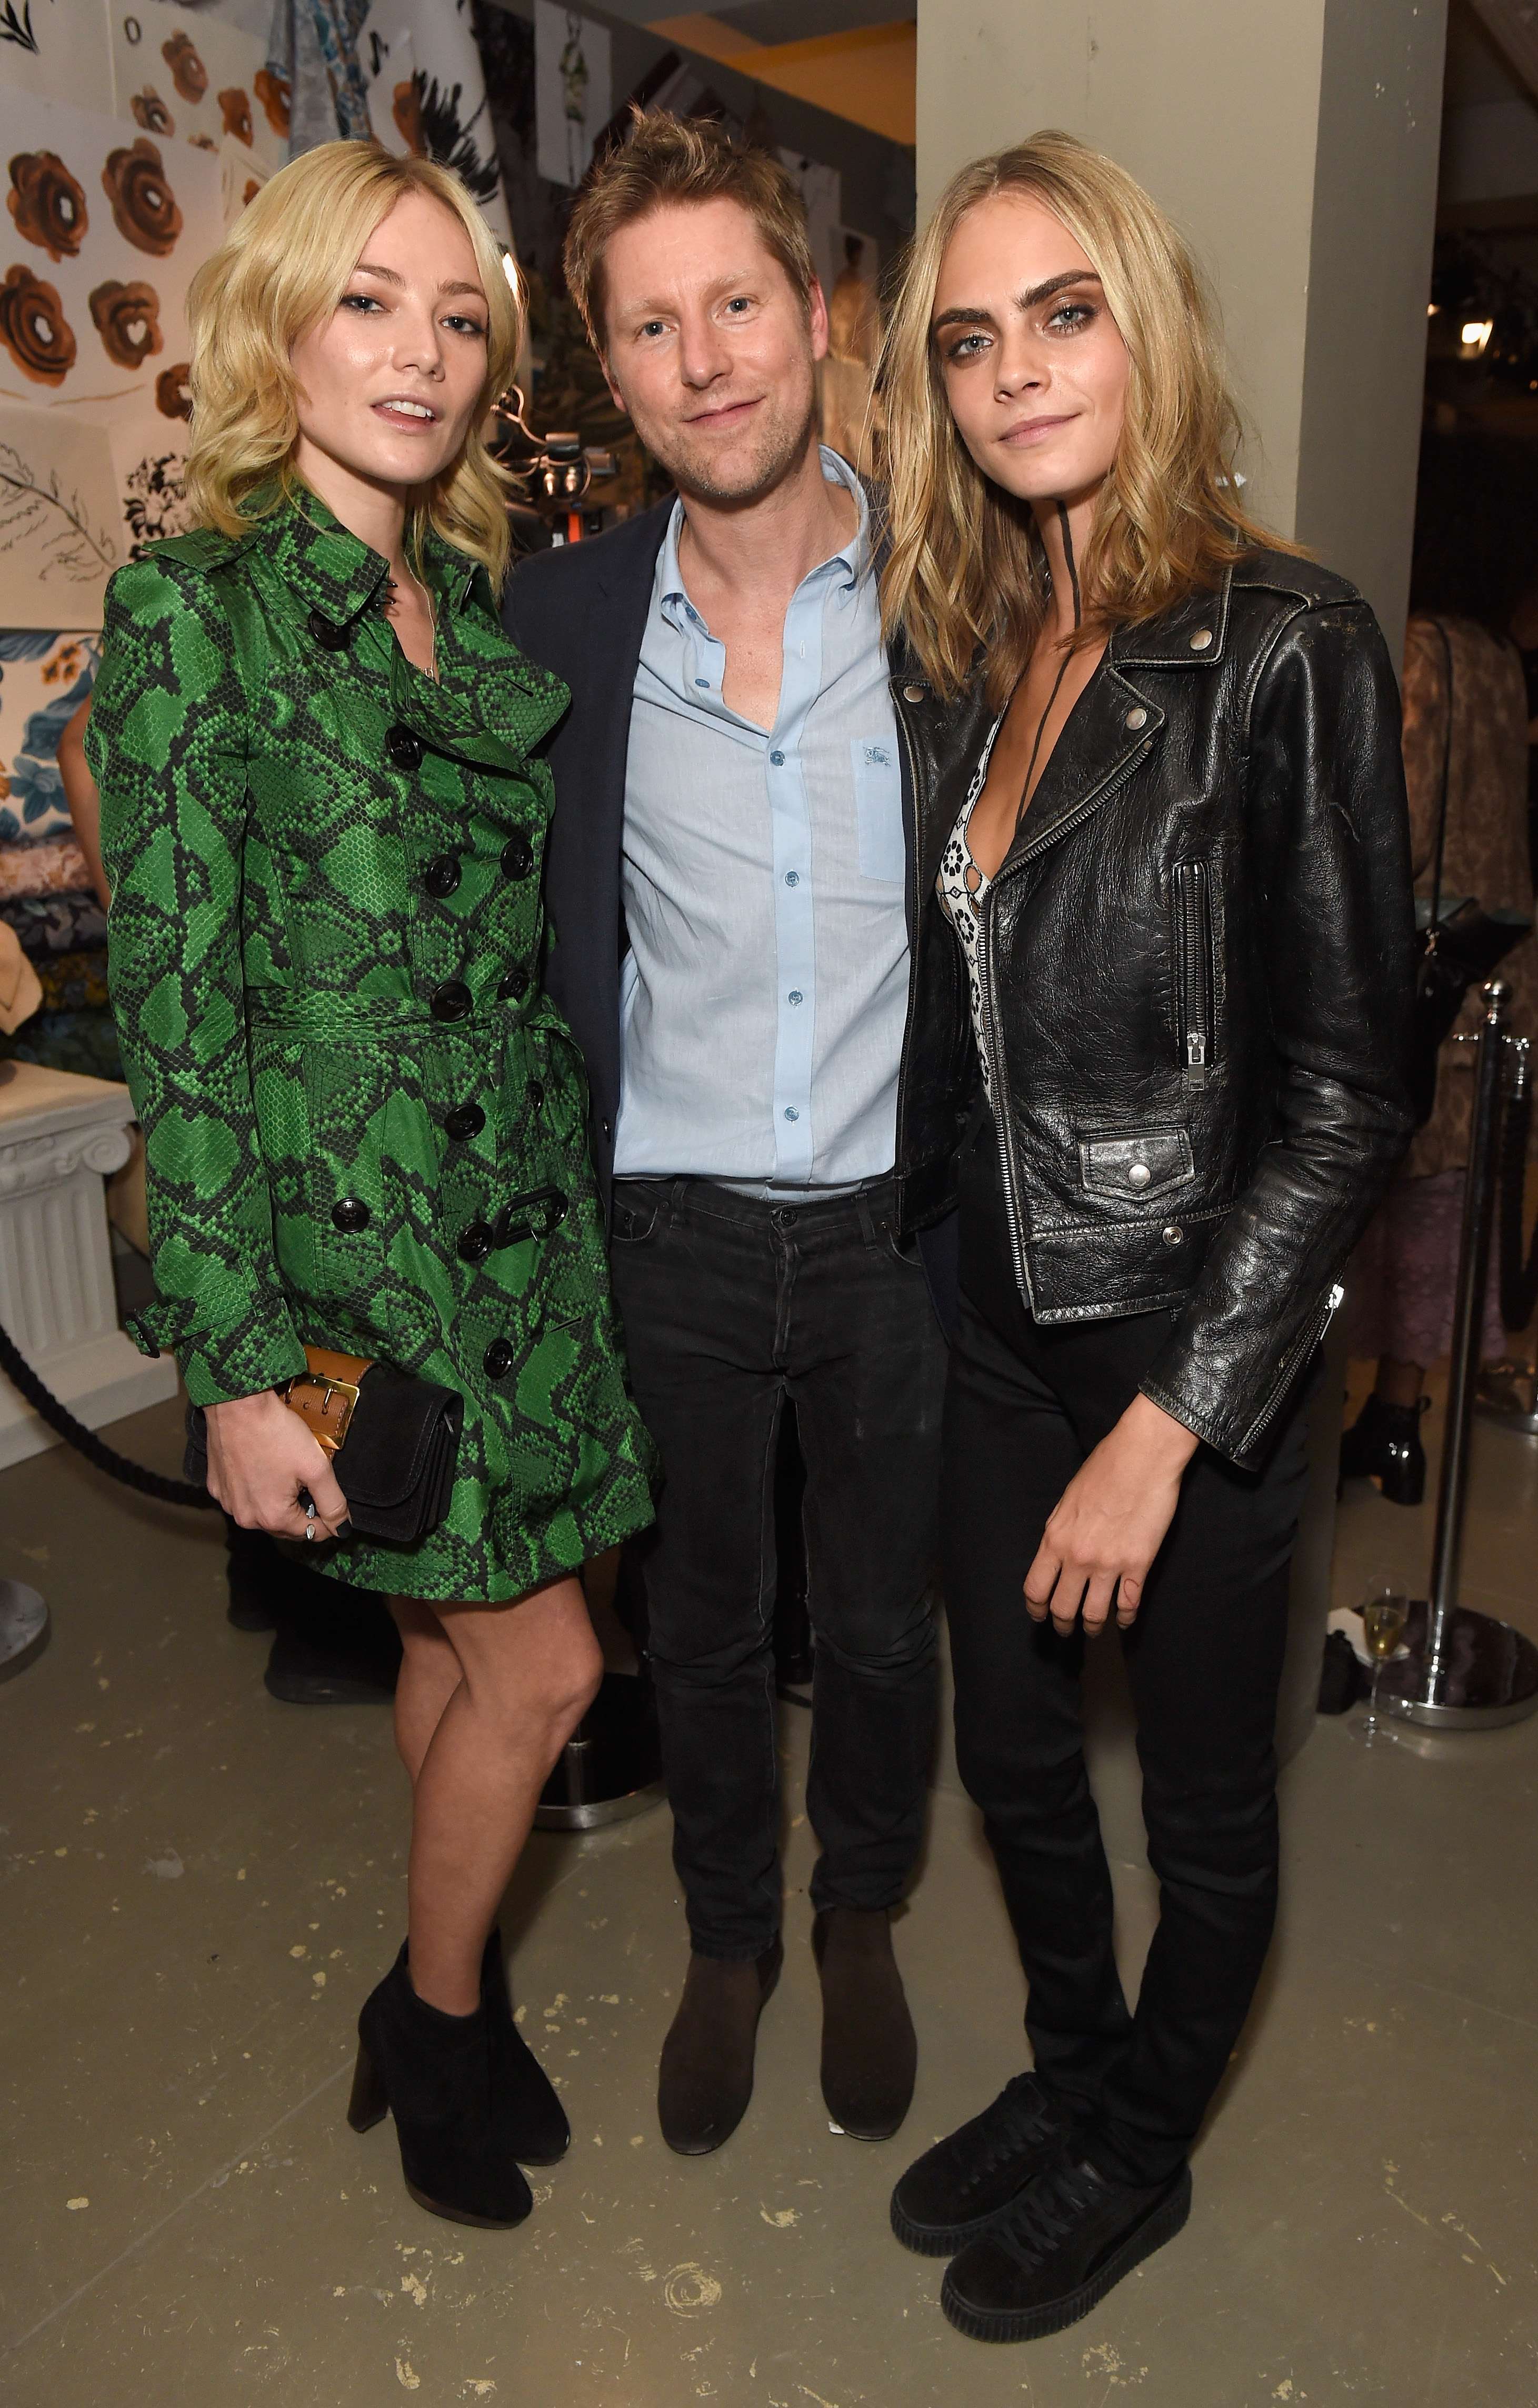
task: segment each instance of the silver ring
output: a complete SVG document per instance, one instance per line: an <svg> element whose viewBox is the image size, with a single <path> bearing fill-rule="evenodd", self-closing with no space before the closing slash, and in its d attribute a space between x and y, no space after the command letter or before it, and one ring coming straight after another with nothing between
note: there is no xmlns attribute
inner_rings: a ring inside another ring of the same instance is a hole
<svg viewBox="0 0 1538 2408"><path fill-rule="evenodd" d="M304 1534L307 1541L314 1541L316 1534L316 1524L312 1521L308 1521Z"/></svg>

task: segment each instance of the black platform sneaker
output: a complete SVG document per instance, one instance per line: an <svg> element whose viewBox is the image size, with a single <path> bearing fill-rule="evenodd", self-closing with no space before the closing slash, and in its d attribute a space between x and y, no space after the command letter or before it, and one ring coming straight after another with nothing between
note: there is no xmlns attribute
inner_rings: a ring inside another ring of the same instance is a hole
<svg viewBox="0 0 1538 2408"><path fill-rule="evenodd" d="M1022 2197L951 2262L941 2286L941 2306L950 2322L969 2337L990 2342L1018 2342L1055 2333L1084 2316L1128 2272L1179 2231L1188 2216L1191 2195L1190 2171L1185 2165L1167 2182L1147 2189L1110 2182L1087 2163L1064 2161L1042 2173Z"/></svg>
<svg viewBox="0 0 1538 2408"><path fill-rule="evenodd" d="M891 2221L895 2236L908 2247L926 2256L951 2256L983 2231L1062 2151L1071 2130L1067 2114L1043 2090L1035 2074L1016 2075L988 2107L916 2159L898 2183L891 2199Z"/></svg>

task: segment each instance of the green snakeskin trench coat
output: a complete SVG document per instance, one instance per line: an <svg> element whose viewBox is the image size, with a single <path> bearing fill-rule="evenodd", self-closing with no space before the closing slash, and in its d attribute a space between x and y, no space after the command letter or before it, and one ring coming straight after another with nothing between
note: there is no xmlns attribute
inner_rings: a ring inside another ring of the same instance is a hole
<svg viewBox="0 0 1538 2408"><path fill-rule="evenodd" d="M155 1301L134 1333L146 1351L174 1350L196 1404L250 1395L303 1369L302 1340L370 1355L458 1390L467 1404L457 1478L448 1522L414 1549L351 1539L319 1559L343 1580L424 1598L508 1600L649 1523L652 1449L629 1396L584 1135L584 1075L574 1041L539 985L541 860L553 783L537 746L566 708L566 687L521 656L501 631L485 572L436 541L423 564L437 607L438 683L408 662L383 616L387 566L306 492L235 539L208 531L171 540L113 577L87 748L101 792L113 1003L130 1085L146 1135Z"/></svg>

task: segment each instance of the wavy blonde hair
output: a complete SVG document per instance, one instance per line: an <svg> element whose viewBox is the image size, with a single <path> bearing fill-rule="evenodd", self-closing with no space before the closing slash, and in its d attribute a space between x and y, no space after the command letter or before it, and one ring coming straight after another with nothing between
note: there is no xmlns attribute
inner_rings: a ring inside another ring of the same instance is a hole
<svg viewBox="0 0 1538 2408"><path fill-rule="evenodd" d="M1212 307L1186 240L1143 188L1114 162L1067 133L1043 130L1019 145L968 165L951 180L911 255L889 318L877 375L887 416L889 552L883 578L883 617L889 635L900 626L939 695L949 698L969 682L980 646L985 653L987 695L1000 709L1026 669L1046 617L1050 590L1045 554L1031 509L985 476L962 442L946 397L930 323L943 253L967 212L997 194L1026 194L1056 215L1096 270L1130 359L1124 423L1115 461L1100 491L1080 574L1085 613L1075 643L1090 642L1219 582L1225 566L1256 544L1297 551L1251 519L1241 506L1234 462L1241 433Z"/></svg>
<svg viewBox="0 0 1538 2408"><path fill-rule="evenodd" d="M451 170L417 156L395 156L375 142L339 140L319 146L289 163L258 193L194 280L189 294L192 421L185 482L194 522L236 536L280 504L292 488L289 466L299 430L291 346L337 305L372 232L399 198L413 192L436 199L459 219L472 246L488 311L486 374L464 447L410 513L407 542L418 552L425 526L486 567L499 587L510 554L503 473L487 452L479 430L486 409L511 376L521 337L521 313L503 270L501 253L466 187Z"/></svg>

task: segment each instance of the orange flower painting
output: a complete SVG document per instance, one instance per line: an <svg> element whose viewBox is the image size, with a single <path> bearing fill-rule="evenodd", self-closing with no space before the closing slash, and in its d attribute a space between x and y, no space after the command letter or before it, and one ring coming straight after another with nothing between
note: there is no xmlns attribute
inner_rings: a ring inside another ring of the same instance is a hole
<svg viewBox="0 0 1538 2408"><path fill-rule="evenodd" d="M109 358L118 366L137 370L146 358L163 350L164 340L159 322L160 298L153 286L138 280L126 284L110 280L96 287L88 297L91 314Z"/></svg>
<svg viewBox="0 0 1538 2408"><path fill-rule="evenodd" d="M208 71L190 36L184 32L179 32L162 45L162 55L171 75L175 89L181 99L191 106L203 100L209 87Z"/></svg>
<svg viewBox="0 0 1538 2408"><path fill-rule="evenodd" d="M223 131L250 147L254 139L250 98L242 88L232 87L220 92L217 96L222 114Z"/></svg>
<svg viewBox="0 0 1538 2408"><path fill-rule="evenodd" d="M101 179L120 234L136 248L158 258L168 255L181 231L183 219L165 172L162 154L152 142L140 136L130 148L114 150L109 154Z"/></svg>
<svg viewBox="0 0 1538 2408"><path fill-rule="evenodd" d="M19 264L8 268L0 290L0 341L22 374L34 382L55 386L62 383L78 357L76 337L65 317L58 291Z"/></svg>
<svg viewBox="0 0 1538 2408"><path fill-rule="evenodd" d="M13 155L9 165L11 188L6 204L21 236L47 251L54 263L78 256L89 224L84 190L60 158L50 150Z"/></svg>

